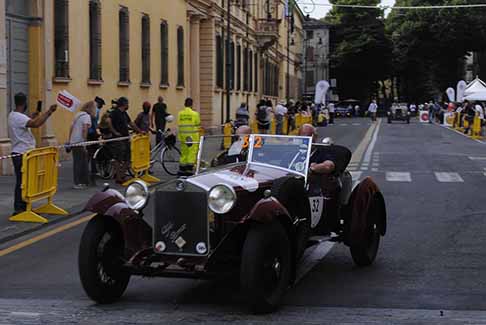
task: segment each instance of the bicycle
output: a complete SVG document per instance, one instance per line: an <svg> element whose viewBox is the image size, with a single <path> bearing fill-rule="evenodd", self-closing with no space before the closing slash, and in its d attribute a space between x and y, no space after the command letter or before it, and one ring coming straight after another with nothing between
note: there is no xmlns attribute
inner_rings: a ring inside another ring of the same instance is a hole
<svg viewBox="0 0 486 325"><path fill-rule="evenodd" d="M172 134L170 129L167 129L167 131L158 130L158 132L163 134L163 141L156 145L151 151L151 159L150 161L151 169L156 163L160 163L162 167L166 173L172 176L177 176L179 169L179 163L181 154L180 149L176 147L176 136Z"/></svg>

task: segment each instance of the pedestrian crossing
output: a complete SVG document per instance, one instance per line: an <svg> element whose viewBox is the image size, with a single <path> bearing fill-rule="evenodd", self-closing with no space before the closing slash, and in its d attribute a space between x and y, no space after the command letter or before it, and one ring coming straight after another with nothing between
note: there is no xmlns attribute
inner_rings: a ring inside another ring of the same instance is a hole
<svg viewBox="0 0 486 325"><path fill-rule="evenodd" d="M388 171L381 171L374 167L371 171L374 173L368 173L368 174L375 177L384 175L384 177L387 182L400 183L410 183L417 180L422 180L426 178L429 180L431 175L438 183L465 183L464 177L460 173L456 172L432 172L434 171L426 172L415 172L417 173L410 172ZM486 171L467 171L462 174L477 179L478 176L486 178ZM359 174L358 178L360 178L363 173L362 171L351 171L353 176Z"/></svg>

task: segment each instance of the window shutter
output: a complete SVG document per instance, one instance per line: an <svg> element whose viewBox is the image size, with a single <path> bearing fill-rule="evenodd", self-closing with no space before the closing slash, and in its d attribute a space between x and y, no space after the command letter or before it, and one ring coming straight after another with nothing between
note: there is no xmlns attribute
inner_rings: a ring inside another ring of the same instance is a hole
<svg viewBox="0 0 486 325"><path fill-rule="evenodd" d="M241 89L241 45L237 45L236 56L236 66L237 72L236 79L237 77L236 84L236 88L239 92Z"/></svg>
<svg viewBox="0 0 486 325"><path fill-rule="evenodd" d="M144 15L141 22L142 24L142 79L142 83L149 84L150 82L150 19L148 15Z"/></svg>
<svg viewBox="0 0 486 325"><path fill-rule="evenodd" d="M90 0L89 4L90 36L90 79L95 80L101 80L102 71L101 56L101 15L101 6L99 0Z"/></svg>
<svg viewBox="0 0 486 325"><path fill-rule="evenodd" d="M130 48L129 43L129 13L127 8L121 8L119 12L119 55L120 63L119 80L122 82L129 82L129 52Z"/></svg>
<svg viewBox="0 0 486 325"><path fill-rule="evenodd" d="M248 91L252 92L253 88L253 51L251 50L249 50L249 64L248 71L249 69L248 87Z"/></svg>
<svg viewBox="0 0 486 325"><path fill-rule="evenodd" d="M177 86L184 86L184 31L182 26L179 26L177 30L177 40L178 52L177 50L178 55L177 66L178 64L177 82Z"/></svg>
<svg viewBox="0 0 486 325"><path fill-rule="evenodd" d="M216 86L219 88L223 88L224 79L223 70L224 61L223 56L223 49L222 38L220 35L216 36L216 61L217 59L216 66Z"/></svg>
<svg viewBox="0 0 486 325"><path fill-rule="evenodd" d="M69 5L69 0L55 0L54 5L54 29L55 29L54 33L55 61L55 77L64 78L69 78Z"/></svg>
<svg viewBox="0 0 486 325"><path fill-rule="evenodd" d="M167 85L169 84L168 77L168 58L169 54L168 47L168 26L166 22L162 22L160 26L161 31L161 84L163 85Z"/></svg>

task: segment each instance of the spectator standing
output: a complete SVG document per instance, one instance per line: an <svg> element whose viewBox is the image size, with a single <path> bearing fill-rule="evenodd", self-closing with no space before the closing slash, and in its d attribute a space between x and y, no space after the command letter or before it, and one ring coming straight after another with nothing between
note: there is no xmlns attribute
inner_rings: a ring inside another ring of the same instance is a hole
<svg viewBox="0 0 486 325"><path fill-rule="evenodd" d="M354 108L354 116L357 117L359 116L360 107L359 105L355 105Z"/></svg>
<svg viewBox="0 0 486 325"><path fill-rule="evenodd" d="M84 146L75 146L78 144L87 141L89 130L92 126L92 118L96 116L96 105L94 101L91 101L84 104L81 109L76 115L71 126L69 137L71 145L76 145L71 148L71 150L73 157L73 189L84 189L88 187L89 183L89 158L87 148Z"/></svg>
<svg viewBox="0 0 486 325"><path fill-rule="evenodd" d="M142 108L142 112L139 113L136 118L135 123L139 129L143 132L149 132L151 128L150 127L150 115L151 105L148 101L144 102Z"/></svg>
<svg viewBox="0 0 486 325"><path fill-rule="evenodd" d="M197 160L198 145L194 143L198 143L200 138L200 114L193 109L193 100L190 98L186 98L184 105L185 106L183 110L178 113L178 137L181 144L181 152L179 168L179 176L188 176L192 174L194 166Z"/></svg>
<svg viewBox="0 0 486 325"><path fill-rule="evenodd" d="M432 100L430 103L426 103L425 105L429 113L429 122L431 125L434 121L435 115L434 103Z"/></svg>
<svg viewBox="0 0 486 325"><path fill-rule="evenodd" d="M129 127L140 133L142 132L130 118L127 112L129 108L129 100L125 97L120 97L117 102L117 107L111 112L110 117L112 128L113 138L129 137ZM121 184L125 182L127 177L126 174L129 166L130 156L130 148L129 139L110 142L110 148L114 158L115 159L114 164L116 183Z"/></svg>
<svg viewBox="0 0 486 325"><path fill-rule="evenodd" d="M249 125L249 113L248 108L246 103L241 103L240 107L238 108L236 112L236 116L235 127L238 128L241 126L245 125Z"/></svg>
<svg viewBox="0 0 486 325"><path fill-rule="evenodd" d="M96 96L94 100L96 104L96 110L95 114L91 119L91 126L88 131L87 141L96 141L99 139L98 126L101 110L105 104L105 101L100 97ZM90 184L95 185L95 177L98 171L97 170L96 163L93 158L96 151L99 147L99 145L95 144L93 145L87 146L87 150L90 168L91 171L90 176Z"/></svg>
<svg viewBox="0 0 486 325"><path fill-rule="evenodd" d="M334 124L335 112L335 104L331 102L328 104L329 116L329 124Z"/></svg>
<svg viewBox="0 0 486 325"><path fill-rule="evenodd" d="M257 109L255 114L256 116L258 127L259 133L264 134L268 133L268 131L270 127L271 117L270 112L271 114L272 108L268 106L267 105L268 101L264 100L261 100L257 106Z"/></svg>
<svg viewBox="0 0 486 325"><path fill-rule="evenodd" d="M283 133L283 124L284 118L288 111L289 110L285 107L285 103L284 101L280 101L276 107L275 110L276 130L276 134L278 135L282 135Z"/></svg>
<svg viewBox="0 0 486 325"><path fill-rule="evenodd" d="M377 105L376 100L372 100L368 108L368 111L372 120L372 121L376 121L377 110L378 106Z"/></svg>
<svg viewBox="0 0 486 325"><path fill-rule="evenodd" d="M56 110L58 106L54 105L50 106L49 110L43 113L36 112L29 116L26 114L27 108L27 96L21 92L14 95L15 110L10 113L8 117L9 136L12 144L12 158L16 179L16 183L14 193L14 215L18 214L26 210L26 203L22 199L21 189L22 177L22 155L28 151L34 149L36 145L35 139L32 134L30 128L40 128Z"/></svg>
<svg viewBox="0 0 486 325"><path fill-rule="evenodd" d="M468 123L468 124L464 131L464 134L468 134L472 126L476 112L471 103L467 100L464 103L464 107L463 111L465 115L465 119Z"/></svg>
<svg viewBox="0 0 486 325"><path fill-rule="evenodd" d="M167 111L167 106L164 102L163 96L159 96L157 103L153 105L152 111L150 119L151 123L150 122L150 127L156 131L156 144L159 144L163 139L163 133L158 132L159 130L164 132L166 127L166 118L170 115Z"/></svg>
<svg viewBox="0 0 486 325"><path fill-rule="evenodd" d="M299 102L295 103L292 101L290 101L290 103L288 106L288 122L289 120L288 127L288 133L296 128L295 123L295 116L297 113L297 108L299 104Z"/></svg>

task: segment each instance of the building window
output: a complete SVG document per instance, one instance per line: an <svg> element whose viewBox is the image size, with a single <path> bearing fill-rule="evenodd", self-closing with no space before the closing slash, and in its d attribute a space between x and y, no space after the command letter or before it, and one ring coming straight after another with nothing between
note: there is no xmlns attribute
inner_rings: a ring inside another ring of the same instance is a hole
<svg viewBox="0 0 486 325"><path fill-rule="evenodd" d="M248 86L248 91L250 91L250 93L253 89L253 52L251 49L249 52L249 65L248 70L249 68Z"/></svg>
<svg viewBox="0 0 486 325"><path fill-rule="evenodd" d="M241 45L237 45L236 50L236 67L237 71L236 76L237 80L236 81L236 88L239 92L241 89Z"/></svg>
<svg viewBox="0 0 486 325"><path fill-rule="evenodd" d="M129 73L129 19L129 13L127 7L122 7L119 11L119 61L120 59L119 68L119 82L130 82Z"/></svg>
<svg viewBox="0 0 486 325"><path fill-rule="evenodd" d="M249 90L248 85L248 48L245 47L243 51L243 89L244 91L248 91Z"/></svg>
<svg viewBox="0 0 486 325"><path fill-rule="evenodd" d="M55 0L54 15L55 36L54 40L55 54L55 78L69 78L69 14L68 16L69 0Z"/></svg>
<svg viewBox="0 0 486 325"><path fill-rule="evenodd" d="M307 70L306 73L305 78L305 82L306 88L310 88L315 86L316 83L314 79L314 71L312 70Z"/></svg>
<svg viewBox="0 0 486 325"><path fill-rule="evenodd" d="M142 32L142 36L141 40L142 44L142 81L141 79L142 84L150 84L150 19L148 15L144 15L141 22Z"/></svg>
<svg viewBox="0 0 486 325"><path fill-rule="evenodd" d="M182 26L177 27L177 69L178 67L177 74L177 86L181 87L184 86L184 31Z"/></svg>
<svg viewBox="0 0 486 325"><path fill-rule="evenodd" d="M233 41L231 41L230 44L230 50L229 57L227 57L228 62L229 66L230 73L229 80L229 88L230 90L234 90L235 70L235 63L234 65L235 59L235 45Z"/></svg>
<svg viewBox="0 0 486 325"><path fill-rule="evenodd" d="M254 74L255 79L254 82L254 92L258 92L258 70L259 72L258 63L258 54L256 51L254 54L254 69L255 67Z"/></svg>
<svg viewBox="0 0 486 325"><path fill-rule="evenodd" d="M308 61L312 61L310 62L314 61L314 47L310 46L309 45L306 49L306 60Z"/></svg>
<svg viewBox="0 0 486 325"><path fill-rule="evenodd" d="M223 50L223 46L222 37L218 35L216 37L216 85L217 87L223 89L224 77L223 71L224 65Z"/></svg>
<svg viewBox="0 0 486 325"><path fill-rule="evenodd" d="M313 38L314 36L314 32L311 30L306 32L306 37L308 40Z"/></svg>
<svg viewBox="0 0 486 325"><path fill-rule="evenodd" d="M169 84L168 75L168 58L169 54L168 47L168 27L167 22L162 22L160 26L161 40L161 85L167 85Z"/></svg>
<svg viewBox="0 0 486 325"><path fill-rule="evenodd" d="M272 63L267 60L269 59L267 59L264 64L264 80L263 91L264 95L271 96L275 97L278 96L279 82L279 70L278 65Z"/></svg>
<svg viewBox="0 0 486 325"><path fill-rule="evenodd" d="M90 63L90 68L89 79L98 81L102 80L102 72L101 49L102 46L101 41L101 4L99 0L90 0L89 5L89 29Z"/></svg>

